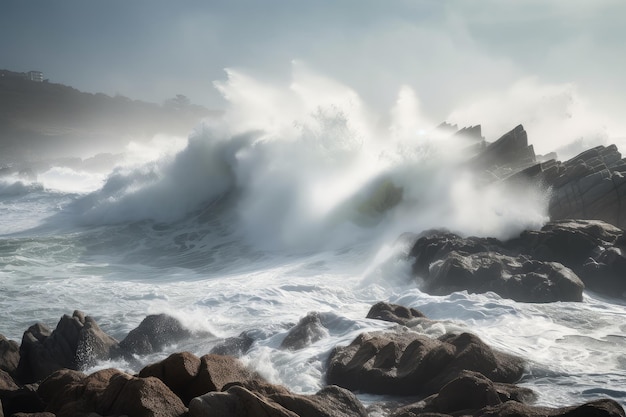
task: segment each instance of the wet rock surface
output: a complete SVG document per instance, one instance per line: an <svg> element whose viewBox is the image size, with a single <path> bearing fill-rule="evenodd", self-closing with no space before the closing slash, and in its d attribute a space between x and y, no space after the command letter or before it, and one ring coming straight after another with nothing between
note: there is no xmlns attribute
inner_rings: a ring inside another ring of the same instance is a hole
<svg viewBox="0 0 626 417"><path fill-rule="evenodd" d="M591 220L564 220L547 223L540 231L525 231L517 238L502 242L493 238L462 237L446 231L429 231L417 239L410 252L413 262L413 271L418 278L423 281L422 290L434 294L448 294L452 292L465 290L478 293L492 291L503 297L526 302L581 301L583 289L587 288L612 296L619 296L626 292L626 241L624 231L603 221Z"/></svg>
<svg viewBox="0 0 626 417"><path fill-rule="evenodd" d="M110 368L86 374L78 370L63 368L55 370L38 384L24 384L0 369L0 402L3 415L34 415L63 417L89 415L96 417L109 415L198 417L223 416L340 417L365 417L369 413L352 391L385 394L401 398L411 398L413 402L403 401L404 405L389 406L385 414L393 417L474 415L479 416L624 416L624 409L611 399L594 401L579 405L560 408L533 407L536 395L532 390L515 384L524 373L524 358L494 350L470 332L446 333L439 337L428 336L415 330L439 324L427 318L417 309L380 301L370 309L367 318L397 323L388 330L360 334L350 345L336 348L330 354L327 371L328 386L311 395L296 394L283 386L272 384L233 356L209 354L200 357L188 352L175 353L160 361L144 367L137 375ZM306 330L311 323L316 326L318 313L309 313L289 333L298 335L296 341L309 334ZM72 319L66 316L62 319L79 331L85 327L84 315L76 312ZM53 334L37 325L29 329L35 340L47 340ZM15 349L5 349L5 354L11 358ZM606 240L612 235L599 234Z"/></svg>

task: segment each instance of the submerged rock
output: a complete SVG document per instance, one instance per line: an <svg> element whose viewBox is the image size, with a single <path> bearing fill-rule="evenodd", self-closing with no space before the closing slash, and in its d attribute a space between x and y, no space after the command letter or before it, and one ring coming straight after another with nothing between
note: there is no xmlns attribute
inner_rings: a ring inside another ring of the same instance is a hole
<svg viewBox="0 0 626 417"><path fill-rule="evenodd" d="M328 331L322 323L319 313L315 312L310 312L299 321L297 325L290 329L284 340L282 342L280 347L283 349L294 350L299 350L327 336L328 336Z"/></svg>
<svg viewBox="0 0 626 417"><path fill-rule="evenodd" d="M367 314L366 318L398 323L398 324L405 325L416 319L425 319L426 317L423 313L415 309L406 307L399 305L383 302L379 302L372 306Z"/></svg>
<svg viewBox="0 0 626 417"><path fill-rule="evenodd" d="M224 339L218 344L211 349L210 353L220 355L225 355L239 357L247 353L252 346L255 340L251 331L245 331L235 337L231 337Z"/></svg>

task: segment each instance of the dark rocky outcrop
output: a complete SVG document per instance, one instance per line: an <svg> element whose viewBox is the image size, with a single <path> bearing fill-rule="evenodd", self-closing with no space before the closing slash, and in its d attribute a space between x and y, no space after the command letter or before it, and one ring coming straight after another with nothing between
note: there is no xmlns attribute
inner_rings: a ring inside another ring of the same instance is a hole
<svg viewBox="0 0 626 417"><path fill-rule="evenodd" d="M78 369L82 366L90 364L99 359L108 359L112 348L117 345L117 341L103 332L91 317L85 315L79 311L75 311L72 316L64 315L52 332L42 324L38 323L32 326L24 333L20 350L20 360L17 371L18 379L24 383L42 380L55 371L63 368Z"/></svg>
<svg viewBox="0 0 626 417"><path fill-rule="evenodd" d="M148 316L119 343L119 349L118 354L129 355L144 355L160 351L166 346L187 339L191 336L191 332L187 329L175 318L165 314L160 314Z"/></svg>
<svg viewBox="0 0 626 417"><path fill-rule="evenodd" d="M294 350L299 350L327 336L328 332L322 323L319 313L315 312L310 312L297 323L297 325L290 329L284 340L282 342L280 347L283 349Z"/></svg>
<svg viewBox="0 0 626 417"><path fill-rule="evenodd" d="M524 369L524 362L520 358L493 350L483 343L477 336L467 333L457 334L446 334L436 339L404 329L397 329L393 331L366 333L361 334L348 346L335 348L330 356L326 382L354 390L379 394L404 395L428 395L436 392L447 383L459 376L462 371L469 370L481 373L493 381L511 383L519 379Z"/></svg>
<svg viewBox="0 0 626 417"><path fill-rule="evenodd" d="M415 309L385 302L379 302L372 306L367 314L366 318L374 319L402 324L403 326L416 319L425 319L426 317L423 313Z"/></svg>
<svg viewBox="0 0 626 417"><path fill-rule="evenodd" d="M484 292L492 291L504 297L526 302L581 301L584 287L613 296L618 296L626 292L626 238L622 230L605 222L593 220L564 220L547 223L540 231L525 231L517 238L502 242L492 238L463 237L444 231L429 231L424 233L411 248L410 256L414 258L413 270L423 283L422 290L435 294L446 294L456 291Z"/></svg>
<svg viewBox="0 0 626 417"><path fill-rule="evenodd" d="M495 175L499 178L504 178L520 170L536 164L536 157L533 146L528 144L528 136L522 125L518 125L513 129L502 136L494 142L488 144L474 157L470 160L469 165L473 168L486 171Z"/></svg>
<svg viewBox="0 0 626 417"><path fill-rule="evenodd" d="M554 220L571 219L589 219L602 220L624 229L626 228L626 213L624 209L626 205L626 160L622 156L615 145L594 147L564 162L552 160L537 164L519 173L518 177L526 177L536 182L540 182L551 188L551 195L549 207L550 218Z"/></svg>
<svg viewBox="0 0 626 417"><path fill-rule="evenodd" d="M428 280L423 288L427 292L440 295L465 290L476 293L494 292L503 297L523 302L582 301L583 283L573 271L556 262L543 262L529 259L523 256L512 257L491 252L483 252L467 255L455 251L448 254L444 259L434 262L431 266L429 273Z"/></svg>
<svg viewBox="0 0 626 417"><path fill-rule="evenodd" d="M624 231L606 222L594 220L562 220L549 223L539 231L527 231L522 233L519 238L512 241L508 245L519 247L518 251L522 251L539 260L553 260L561 263L575 271L585 284L587 288L612 296L623 296L626 291L626 236Z"/></svg>
<svg viewBox="0 0 626 417"><path fill-rule="evenodd" d="M519 125L492 143L483 142L482 147L477 150L477 154L469 161L468 166L490 181L502 181L512 182L521 180L540 185L550 191L549 206L549 215L552 220L575 219L601 220L626 230L626 160L617 149L616 145L598 146L587 150L564 162L558 161L555 154L540 158L535 155L532 145L528 145L528 136L523 126Z"/></svg>

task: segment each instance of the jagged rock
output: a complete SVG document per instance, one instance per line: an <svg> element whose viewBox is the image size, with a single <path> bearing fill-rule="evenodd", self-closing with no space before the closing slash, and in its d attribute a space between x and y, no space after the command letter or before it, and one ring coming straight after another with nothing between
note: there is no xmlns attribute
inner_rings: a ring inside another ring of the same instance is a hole
<svg viewBox="0 0 626 417"><path fill-rule="evenodd" d="M564 162L550 161L538 164L520 173L526 177L542 183L551 188L549 211L552 220L570 219L574 218L602 220L624 229L626 228L626 215L623 209L626 203L626 160L622 156L615 145L594 147Z"/></svg>
<svg viewBox="0 0 626 417"><path fill-rule="evenodd" d="M536 162L536 156L532 145L528 145L528 141L527 134L522 125L518 125L513 129L505 134L496 141L490 144L476 156L470 160L470 166L497 173L499 177L504 177L514 172L532 165Z"/></svg>
<svg viewBox="0 0 626 417"><path fill-rule="evenodd" d="M149 315L141 322L139 326L131 331L119 344L119 353L127 355L144 355L160 351L166 346L187 339L191 336L191 332L187 329L175 318L165 314Z"/></svg>
<svg viewBox="0 0 626 417"><path fill-rule="evenodd" d="M20 358L19 349L19 344L12 340L7 339L7 338L0 334L0 370L5 371L14 378L17 377L17 369L19 362Z"/></svg>
<svg viewBox="0 0 626 417"><path fill-rule="evenodd" d="M286 394L278 392L270 396L271 399L285 408L294 412L301 417L364 417L368 415L363 406L352 392L337 386L326 386L314 395L299 395L291 393Z"/></svg>
<svg viewBox="0 0 626 417"><path fill-rule="evenodd" d="M116 340L104 332L98 325L93 318L85 315L83 324L84 326L79 334L78 343L76 353L76 362L79 369L84 369L93 366L97 361L109 359L112 351L119 344Z"/></svg>
<svg viewBox="0 0 626 417"><path fill-rule="evenodd" d="M364 417L368 414L353 393L339 387L333 386L326 387L313 395L300 395L291 393L283 387L266 384L259 386L241 385L235 384L227 387L224 392L212 392L193 399L189 407L189 417L208 417L216 415L227 417L254 417L258 416L277 417Z"/></svg>
<svg viewBox="0 0 626 417"><path fill-rule="evenodd" d="M381 301L371 307L365 318L375 319L384 321L393 322L404 325L415 319L427 318L423 313L418 310L412 308L408 308L403 306L384 302Z"/></svg>
<svg viewBox="0 0 626 417"><path fill-rule="evenodd" d="M524 368L523 360L515 356L495 351L481 341L477 336L465 333L459 335L447 334L435 339L404 329L396 329L395 331L366 333L361 334L348 346L335 348L330 356L326 382L354 390L378 394L403 395L429 395L435 393L444 385L460 375L465 370L479 372L494 381L510 383L520 379Z"/></svg>
<svg viewBox="0 0 626 417"><path fill-rule="evenodd" d="M328 332L321 321L319 313L315 312L310 312L298 322L298 324L292 328L290 330L280 346L282 349L295 350L301 349L329 335Z"/></svg>
<svg viewBox="0 0 626 417"><path fill-rule="evenodd" d="M226 338L220 343L211 349L210 353L215 354L239 357L248 352L255 340L249 331L244 331L239 336Z"/></svg>
<svg viewBox="0 0 626 417"><path fill-rule="evenodd" d="M55 371L62 368L77 369L84 365L89 365L100 359L108 359L111 349L117 345L117 341L103 332L91 317L85 316L81 311L74 311L73 316L64 315L53 332L40 323L33 325L24 333L20 350L20 360L17 371L19 380L23 382L32 382L44 379Z"/></svg>

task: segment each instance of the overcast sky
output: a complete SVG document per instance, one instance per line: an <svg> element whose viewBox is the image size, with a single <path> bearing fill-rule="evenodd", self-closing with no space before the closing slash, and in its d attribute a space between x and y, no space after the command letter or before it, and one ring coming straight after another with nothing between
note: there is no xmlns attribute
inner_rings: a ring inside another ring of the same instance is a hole
<svg viewBox="0 0 626 417"><path fill-rule="evenodd" d="M177 94L185 94L195 103L216 107L224 105L212 81L226 79L225 68L235 68L271 82L289 82L293 59L303 63L307 68L333 78L357 91L365 100L374 105L390 106L402 85L412 86L429 116L439 120L455 114L458 120L484 114L490 106L500 107L508 102L515 110L521 94L556 96L555 100L583 100L586 106L617 119L626 104L626 2L622 0L357 0L312 1L308 0L236 0L220 1L106 0L2 0L0 7L0 68L22 71L41 70L50 81L71 85L83 91L118 94L159 103Z"/></svg>

